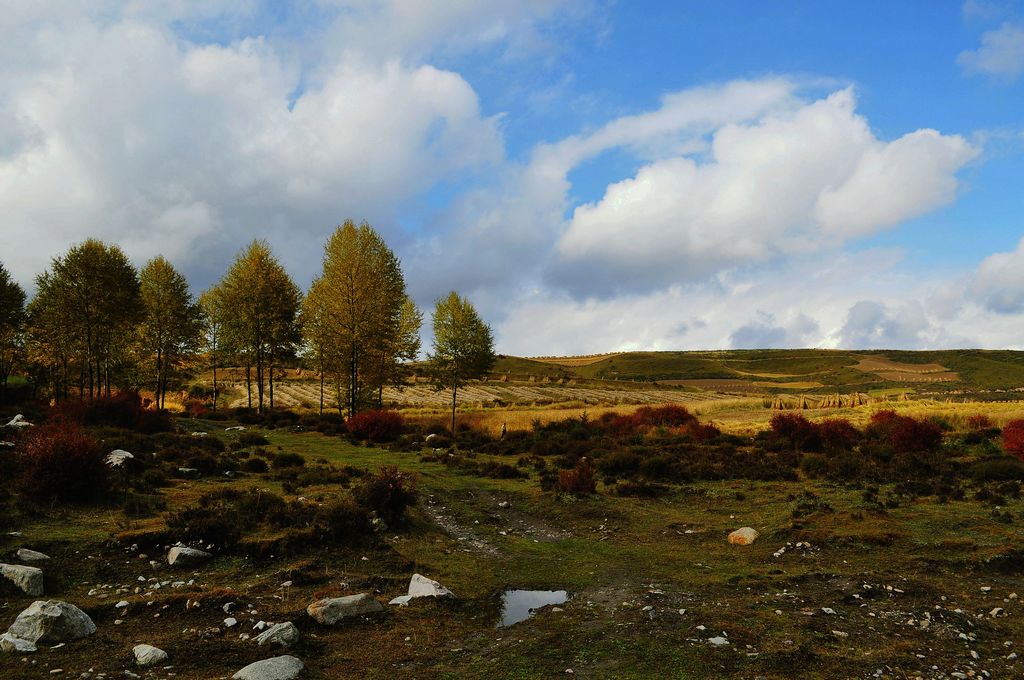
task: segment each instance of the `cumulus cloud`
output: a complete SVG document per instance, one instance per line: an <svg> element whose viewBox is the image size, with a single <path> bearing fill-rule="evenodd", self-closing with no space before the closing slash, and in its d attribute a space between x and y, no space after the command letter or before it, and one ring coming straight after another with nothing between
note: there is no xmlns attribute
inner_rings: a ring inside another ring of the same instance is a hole
<svg viewBox="0 0 1024 680"><path fill-rule="evenodd" d="M1006 21L999 28L985 32L981 38L981 45L976 49L961 52L957 60L965 73L985 75L1002 81L1013 82L1024 72L1024 25L1011 21Z"/></svg>
<svg viewBox="0 0 1024 680"><path fill-rule="evenodd" d="M0 139L0 196L8 247L20 257L7 264L23 282L47 265L48 258L88 235L121 243L137 261L161 252L195 270L209 257L206 280L249 238L269 235L300 281L315 270L321 237L345 216L375 219L394 227L396 210L434 185L500 162L504 154L498 118L482 115L476 93L460 75L425 64L417 65L350 54L325 69L319 83L294 96L301 74L270 41L257 36L222 45L190 43L157 22L125 11L66 26L59 46L47 39L48 25L25 25L18 34L36 37L26 49L40 57L31 78L22 78L11 65L0 71L0 120L8 122Z"/></svg>
<svg viewBox="0 0 1024 680"><path fill-rule="evenodd" d="M730 347L737 349L767 349L803 347L820 340L817 336L820 329L817 322L802 312L796 312L795 317L788 323L777 322L775 315L770 313L762 313L759 318L736 329L730 336Z"/></svg>
<svg viewBox="0 0 1024 680"><path fill-rule="evenodd" d="M982 261L973 275L967 287L969 296L986 309L1003 315L1024 312L1024 239L1022 239L1015 250L1009 252L995 253Z"/></svg>
<svg viewBox="0 0 1024 680"><path fill-rule="evenodd" d="M560 258L552 278L581 295L600 287L607 293L648 289L682 281L702 279L723 268L817 250L880 231L954 200L957 187L956 172L979 153L963 137L923 129L887 143L875 137L864 118L856 113L853 92L847 89L789 111L772 111L750 123L732 123L715 130L707 157L679 156L645 164L633 177L609 185L602 200L577 207L557 246Z"/></svg>

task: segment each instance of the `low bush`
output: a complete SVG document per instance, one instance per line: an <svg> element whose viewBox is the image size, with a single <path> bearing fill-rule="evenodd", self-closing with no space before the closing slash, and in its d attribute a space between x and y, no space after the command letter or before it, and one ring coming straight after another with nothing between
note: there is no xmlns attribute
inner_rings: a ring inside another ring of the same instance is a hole
<svg viewBox="0 0 1024 680"><path fill-rule="evenodd" d="M371 410L357 413L347 420L346 425L349 433L354 439L378 443L390 442L396 440L402 433L404 426L404 417L396 411L382 410Z"/></svg>
<svg viewBox="0 0 1024 680"><path fill-rule="evenodd" d="M417 492L413 478L408 474L400 472L397 466L383 466L377 472L366 476L353 490L353 496L357 504L369 511L376 512L378 516L390 525L400 522L407 508L415 504L417 497Z"/></svg>
<svg viewBox="0 0 1024 680"><path fill-rule="evenodd" d="M819 435L823 448L827 451L839 450L844 451L852 450L860 440L862 435L847 419L837 418L831 418L820 422L817 426Z"/></svg>
<svg viewBox="0 0 1024 680"><path fill-rule="evenodd" d="M304 457L298 454L292 453L282 453L277 455L272 459L271 466L275 469L303 467L306 462Z"/></svg>
<svg viewBox="0 0 1024 680"><path fill-rule="evenodd" d="M872 415L865 433L867 437L888 445L894 453L904 453L934 451L938 449L942 442L942 428L933 422L900 415L891 410L883 410Z"/></svg>
<svg viewBox="0 0 1024 680"><path fill-rule="evenodd" d="M576 495L585 494L592 494L596 492L596 469L589 459L584 457L580 459L572 469L558 471L558 490Z"/></svg>
<svg viewBox="0 0 1024 680"><path fill-rule="evenodd" d="M821 447L821 436L818 427L801 414L779 413L773 416L770 421L770 429L774 439L787 444L794 451L818 451Z"/></svg>
<svg viewBox="0 0 1024 680"><path fill-rule="evenodd" d="M1024 480L1024 461L1008 456L998 456L976 461L967 468L967 475L976 482L982 483L991 481Z"/></svg>
<svg viewBox="0 0 1024 680"><path fill-rule="evenodd" d="M76 424L65 420L59 420L37 427L26 439L23 446L23 462L19 483L22 494L35 501L56 501L70 503L94 501L102 498L109 488L108 471L102 452L97 443Z"/></svg>
<svg viewBox="0 0 1024 680"><path fill-rule="evenodd" d="M1002 445L1005 452L1023 461L1024 461L1024 419L1015 419L1006 424L1002 431Z"/></svg>
<svg viewBox="0 0 1024 680"><path fill-rule="evenodd" d="M269 443L265 436L258 433L244 432L238 436L237 442L243 448L268 445Z"/></svg>

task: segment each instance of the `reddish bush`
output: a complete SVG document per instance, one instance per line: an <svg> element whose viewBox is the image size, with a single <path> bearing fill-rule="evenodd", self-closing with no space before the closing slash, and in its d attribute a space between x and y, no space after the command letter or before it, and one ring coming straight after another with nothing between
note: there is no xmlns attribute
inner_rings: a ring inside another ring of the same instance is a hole
<svg viewBox="0 0 1024 680"><path fill-rule="evenodd" d="M404 417L396 411L382 410L372 410L358 413L349 418L346 424L348 431L354 438L374 442L387 442L396 440L402 433L404 425Z"/></svg>
<svg viewBox="0 0 1024 680"><path fill-rule="evenodd" d="M848 420L839 418L825 420L818 424L818 431L823 447L828 450L851 450L860 440L861 434Z"/></svg>
<svg viewBox="0 0 1024 680"><path fill-rule="evenodd" d="M818 427L801 414L794 414L780 413L773 416L770 421L770 427L773 434L779 439L787 441L794 450L816 450L820 448L821 439Z"/></svg>
<svg viewBox="0 0 1024 680"><path fill-rule="evenodd" d="M100 498L108 488L107 468L101 451L96 442L85 434L77 424L66 421L56 421L35 429L25 442L23 459L24 463L20 478L20 487L23 494L36 501L84 502Z"/></svg>
<svg viewBox="0 0 1024 680"><path fill-rule="evenodd" d="M924 421L900 415L890 409L874 413L865 432L869 437L887 443L895 453L907 453L931 451L938 449L942 441L942 429L932 421Z"/></svg>
<svg viewBox="0 0 1024 680"><path fill-rule="evenodd" d="M704 443L715 439L721 435L721 431L715 426L711 424L702 424L695 422L686 428L686 432L698 442Z"/></svg>
<svg viewBox="0 0 1024 680"><path fill-rule="evenodd" d="M684 407L676 405L667 405L658 407L642 406L631 414L626 415L607 413L602 416L599 421L602 428L616 435L628 435L644 430L661 427L666 428L685 428L698 425L697 418Z"/></svg>
<svg viewBox="0 0 1024 680"><path fill-rule="evenodd" d="M978 414L967 417L967 425L970 431L979 431L989 429L994 427L994 423L989 416L982 414Z"/></svg>
<svg viewBox="0 0 1024 680"><path fill-rule="evenodd" d="M417 497L415 483L411 475L400 472L397 466L383 466L376 473L366 476L360 484L353 489L353 496L357 504L367 510L376 512L381 519L390 524L400 521L407 508L415 504Z"/></svg>
<svg viewBox="0 0 1024 680"><path fill-rule="evenodd" d="M109 397L101 397L85 401L66 401L56 405L54 416L58 419L90 426L108 426L135 430L147 434L168 431L172 428L167 413L146 409L138 392L127 390L120 391Z"/></svg>
<svg viewBox="0 0 1024 680"><path fill-rule="evenodd" d="M1024 461L1024 419L1015 419L1006 424L1002 430L1002 444L1005 452L1018 458Z"/></svg>
<svg viewBox="0 0 1024 680"><path fill-rule="evenodd" d="M595 468L588 458L584 457L578 460L573 469L559 471L558 489L563 492L575 494L591 494L596 492L596 479Z"/></svg>

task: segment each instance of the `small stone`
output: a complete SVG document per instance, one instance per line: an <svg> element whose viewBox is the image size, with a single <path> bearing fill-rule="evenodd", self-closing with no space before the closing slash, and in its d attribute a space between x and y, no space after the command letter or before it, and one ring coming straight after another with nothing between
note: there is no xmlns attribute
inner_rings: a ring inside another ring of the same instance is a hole
<svg viewBox="0 0 1024 680"><path fill-rule="evenodd" d="M19 565L0 564L0 576L6 578L26 594L30 596L40 596L44 594L43 571L35 567Z"/></svg>
<svg viewBox="0 0 1024 680"><path fill-rule="evenodd" d="M756 541L760 535L758 531L750 527L742 527L729 534L728 539L728 543L743 546L749 545Z"/></svg>
<svg viewBox="0 0 1024 680"><path fill-rule="evenodd" d="M318 622L324 625L333 625L344 619L353 617L382 612L385 608L381 603L366 593L344 597L323 599L312 603L307 608L308 615Z"/></svg>
<svg viewBox="0 0 1024 680"><path fill-rule="evenodd" d="M292 680L300 674L304 667L303 662L294 656L284 655L252 663L243 668L232 676L233 680Z"/></svg>
<svg viewBox="0 0 1024 680"><path fill-rule="evenodd" d="M230 628L235 626L239 622L233 617L229 617L224 619L223 623L226 628Z"/></svg>
<svg viewBox="0 0 1024 680"><path fill-rule="evenodd" d="M48 555L26 548L21 548L17 550L16 555L17 559L23 562L33 562L46 561L51 559Z"/></svg>
<svg viewBox="0 0 1024 680"><path fill-rule="evenodd" d="M728 645L729 641L724 637L718 636L714 636L716 637L709 638L707 642L712 645L719 646Z"/></svg>
<svg viewBox="0 0 1024 680"><path fill-rule="evenodd" d="M257 644L261 646L271 644L276 644L285 647L289 647L298 642L300 635L298 628L292 622L285 622L270 627L255 638Z"/></svg>

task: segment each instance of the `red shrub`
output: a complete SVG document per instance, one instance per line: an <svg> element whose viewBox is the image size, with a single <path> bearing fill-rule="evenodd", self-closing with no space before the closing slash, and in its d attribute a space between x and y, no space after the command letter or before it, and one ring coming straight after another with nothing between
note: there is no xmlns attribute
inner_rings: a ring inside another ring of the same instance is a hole
<svg viewBox="0 0 1024 680"><path fill-rule="evenodd" d="M788 441L794 450L814 450L820 448L821 439L818 427L801 414L792 414L780 413L773 416L770 421L770 427L774 435L778 438Z"/></svg>
<svg viewBox="0 0 1024 680"><path fill-rule="evenodd" d="M358 413L349 418L346 424L349 433L357 439L375 442L387 442L396 440L402 433L404 425L404 417L396 411L382 410L372 410Z"/></svg>
<svg viewBox="0 0 1024 680"><path fill-rule="evenodd" d="M604 429L615 435L627 435L654 428L682 428L698 425L697 418L684 407L676 405L666 405L657 407L644 406L639 408L631 414L623 415L612 413L606 413L600 418L599 422Z"/></svg>
<svg viewBox="0 0 1024 680"><path fill-rule="evenodd" d="M977 431L989 429L994 427L994 423L988 415L981 414L977 414L968 417L967 422L968 428L973 431Z"/></svg>
<svg viewBox="0 0 1024 680"><path fill-rule="evenodd" d="M104 462L102 453L96 442L85 434L77 424L65 421L57 421L35 429L25 442L20 487L25 495L37 501L79 502L98 499L105 493L108 487L107 467Z"/></svg>
<svg viewBox="0 0 1024 680"><path fill-rule="evenodd" d="M887 443L895 453L905 453L931 451L938 449L942 441L942 430L936 423L900 415L890 409L874 413L865 432L870 437Z"/></svg>
<svg viewBox="0 0 1024 680"><path fill-rule="evenodd" d="M686 432L698 442L704 443L717 438L721 435L721 431L715 426L711 424L701 424L696 422L686 427Z"/></svg>
<svg viewBox="0 0 1024 680"><path fill-rule="evenodd" d="M861 438L861 434L847 419L835 418L824 420L818 424L818 431L824 448L828 450L851 450Z"/></svg>
<svg viewBox="0 0 1024 680"><path fill-rule="evenodd" d="M170 421L166 414L153 410L146 409L138 392L126 390L115 393L109 397L99 397L92 400L60 402L55 408L54 416L59 419L89 426L106 426L130 429L149 434L171 430Z"/></svg>
<svg viewBox="0 0 1024 680"><path fill-rule="evenodd" d="M1002 444L1005 452L1018 458L1024 461L1024 419L1015 419L1006 424L1002 430Z"/></svg>
<svg viewBox="0 0 1024 680"><path fill-rule="evenodd" d="M563 492L575 494L591 494L596 492L596 474L595 466L585 457L578 460L573 470L559 470L558 489Z"/></svg>

